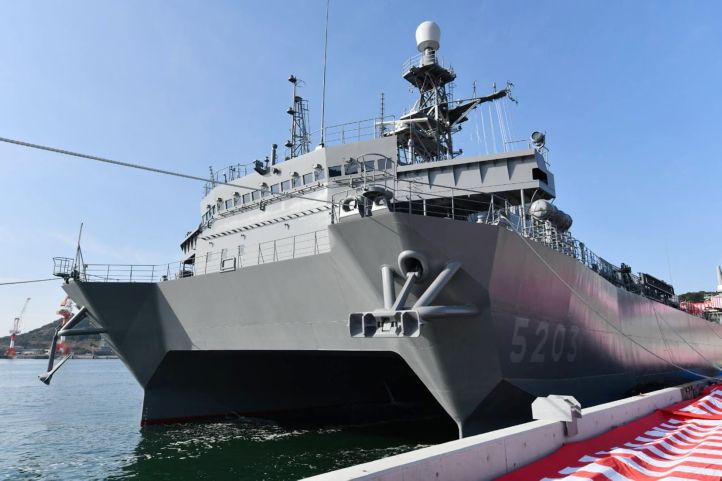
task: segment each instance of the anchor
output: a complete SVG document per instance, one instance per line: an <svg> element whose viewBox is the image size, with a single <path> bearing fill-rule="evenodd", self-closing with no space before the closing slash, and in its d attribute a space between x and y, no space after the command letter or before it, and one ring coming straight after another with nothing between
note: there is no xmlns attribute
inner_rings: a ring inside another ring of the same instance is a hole
<svg viewBox="0 0 722 481"><path fill-rule="evenodd" d="M348 325L351 337L418 337L425 319L466 316L477 314L479 309L474 304L459 305L431 305L440 293L461 267L461 263L453 260L447 262L441 271L410 308L405 307L413 286L419 281L423 279L428 271L427 263L424 256L415 251L407 250L400 254L398 260L400 271L405 276L405 281L398 295L395 294L394 269L388 265L381 265L384 307L373 311L350 313Z"/></svg>
<svg viewBox="0 0 722 481"><path fill-rule="evenodd" d="M58 339L62 337L73 336L102 334L108 331L102 328L86 328L74 329L80 322L87 318L92 318L86 307L82 307L66 324L58 326L54 333L49 354L49 360L47 370L45 373L38 376L42 383L49 385L52 378L57 371L65 364L67 360L71 358L73 354L71 353L62 358L56 365L55 362L55 356Z"/></svg>

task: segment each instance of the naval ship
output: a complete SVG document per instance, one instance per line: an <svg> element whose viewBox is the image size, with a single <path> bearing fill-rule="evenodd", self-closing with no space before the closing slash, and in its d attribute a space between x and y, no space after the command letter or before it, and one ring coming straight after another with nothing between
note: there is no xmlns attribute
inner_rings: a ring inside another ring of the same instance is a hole
<svg viewBox="0 0 722 481"><path fill-rule="evenodd" d="M722 354L722 326L680 311L672 285L646 273L634 274L628 265L617 266L600 257L570 233L572 218L555 203L555 179L548 162L545 134L537 131L519 149L506 145L502 152L467 157L453 145L455 136L476 109L510 101L512 85L485 95L454 99L452 88L456 73L437 56L441 37L438 25L427 20L415 30L418 54L403 64L402 75L418 95L415 104L401 116L321 128L319 146L311 149L307 101L298 94L299 79L291 75L290 136L282 156L276 144L267 158L212 171L199 204L199 224L181 241L182 261L155 266L86 264L79 250L75 258L55 258L54 274L65 278L64 290L81 308L57 335L100 332L144 389L142 424L182 421L228 415L280 418L288 414L322 419L365 411L391 417L414 412L433 412L453 420L461 437L478 433L503 420L509 411L528 411L532 398L555 393L575 396L584 406L605 402L651 386L679 383L717 373ZM60 364L52 361L42 378L47 384Z"/></svg>

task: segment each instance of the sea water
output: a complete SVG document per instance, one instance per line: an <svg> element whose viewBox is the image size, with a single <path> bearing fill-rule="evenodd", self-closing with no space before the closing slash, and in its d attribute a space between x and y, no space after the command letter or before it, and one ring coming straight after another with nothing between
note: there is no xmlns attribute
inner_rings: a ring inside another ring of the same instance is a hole
<svg viewBox="0 0 722 481"><path fill-rule="evenodd" d="M36 377L46 370L47 360L4 360L0 362L0 480L180 480L185 479L218 480L292 480L380 458L449 440L455 433L446 426L431 422L395 423L324 429L295 429L283 428L272 422L246 418L225 422L140 427L142 390L119 360L70 360L54 377L50 386L43 385Z"/></svg>

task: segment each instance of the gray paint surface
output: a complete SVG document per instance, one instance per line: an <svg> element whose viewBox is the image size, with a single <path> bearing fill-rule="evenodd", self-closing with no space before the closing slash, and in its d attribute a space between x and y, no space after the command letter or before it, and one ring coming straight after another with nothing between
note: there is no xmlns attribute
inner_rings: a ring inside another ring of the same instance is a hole
<svg viewBox="0 0 722 481"><path fill-rule="evenodd" d="M329 228L331 249L328 253L154 284L72 282L64 288L77 303L87 306L100 325L106 328L111 343L146 391L146 420L219 414L211 403L204 405L184 386L165 385L164 397L171 391L174 402L167 413L148 384L170 352L276 351L280 353L314 351L397 354L443 409L468 435L481 429L480 420L497 414L488 409L517 395L570 394L587 405L615 398L643 383L675 383L688 375L668 362L709 374L714 372L713 364L722 360L722 327L615 287L575 260L541 245L529 243L504 227L390 212L363 218L352 216ZM414 288L408 304L412 304L448 260L460 261L462 267L440 294L437 305L476 304L480 313L471 316L425 321L419 337L351 338L347 324L349 314L384 307L380 265L396 266L396 293L403 283L395 261L402 250L415 250L426 255L432 274ZM264 405L253 406L252 388L245 392L243 375L228 380L229 389L248 412L267 412L275 390L266 393ZM322 372L308 372L295 387L299 407L308 407L309 394ZM344 384L349 400L369 386L361 382ZM535 250L579 295L574 295L535 254ZM284 408L292 407L294 397L286 390L276 391L284 397ZM330 404L321 396L314 397L319 406Z"/></svg>

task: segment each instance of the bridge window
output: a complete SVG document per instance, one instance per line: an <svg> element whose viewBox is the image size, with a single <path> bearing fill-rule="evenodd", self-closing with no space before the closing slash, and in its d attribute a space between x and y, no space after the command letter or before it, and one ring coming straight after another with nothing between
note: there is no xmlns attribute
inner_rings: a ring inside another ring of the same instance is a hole
<svg viewBox="0 0 722 481"><path fill-rule="evenodd" d="M358 163L355 162L353 163L345 166L345 173L346 175L350 175L355 174L359 172L359 167Z"/></svg>
<svg viewBox="0 0 722 481"><path fill-rule="evenodd" d="M340 166L333 166L328 168L329 176L330 178L337 177L342 175L342 167Z"/></svg>
<svg viewBox="0 0 722 481"><path fill-rule="evenodd" d="M272 184L270 188L272 194L276 194L280 192L280 184L276 183L278 184Z"/></svg>
<svg viewBox="0 0 722 481"><path fill-rule="evenodd" d="M295 188L300 187L302 184L302 180L300 176L294 176L292 179L292 187Z"/></svg>
<svg viewBox="0 0 722 481"><path fill-rule="evenodd" d="M245 204L250 202L251 200L251 194L249 193L242 195L243 203Z"/></svg>
<svg viewBox="0 0 722 481"><path fill-rule="evenodd" d="M257 190L252 192L252 199L255 201L260 199L260 192Z"/></svg>
<svg viewBox="0 0 722 481"><path fill-rule="evenodd" d="M228 209L232 208L233 206L233 200L231 199L229 199L225 201L225 208Z"/></svg>
<svg viewBox="0 0 722 481"><path fill-rule="evenodd" d="M288 180L281 182L281 191L285 192L290 190L290 181Z"/></svg>
<svg viewBox="0 0 722 481"><path fill-rule="evenodd" d="M314 172L314 179L317 181L323 180L325 178L325 174L323 170L319 169Z"/></svg>
<svg viewBox="0 0 722 481"><path fill-rule="evenodd" d="M313 181L313 173L303 174L303 183L306 185L311 184Z"/></svg>

